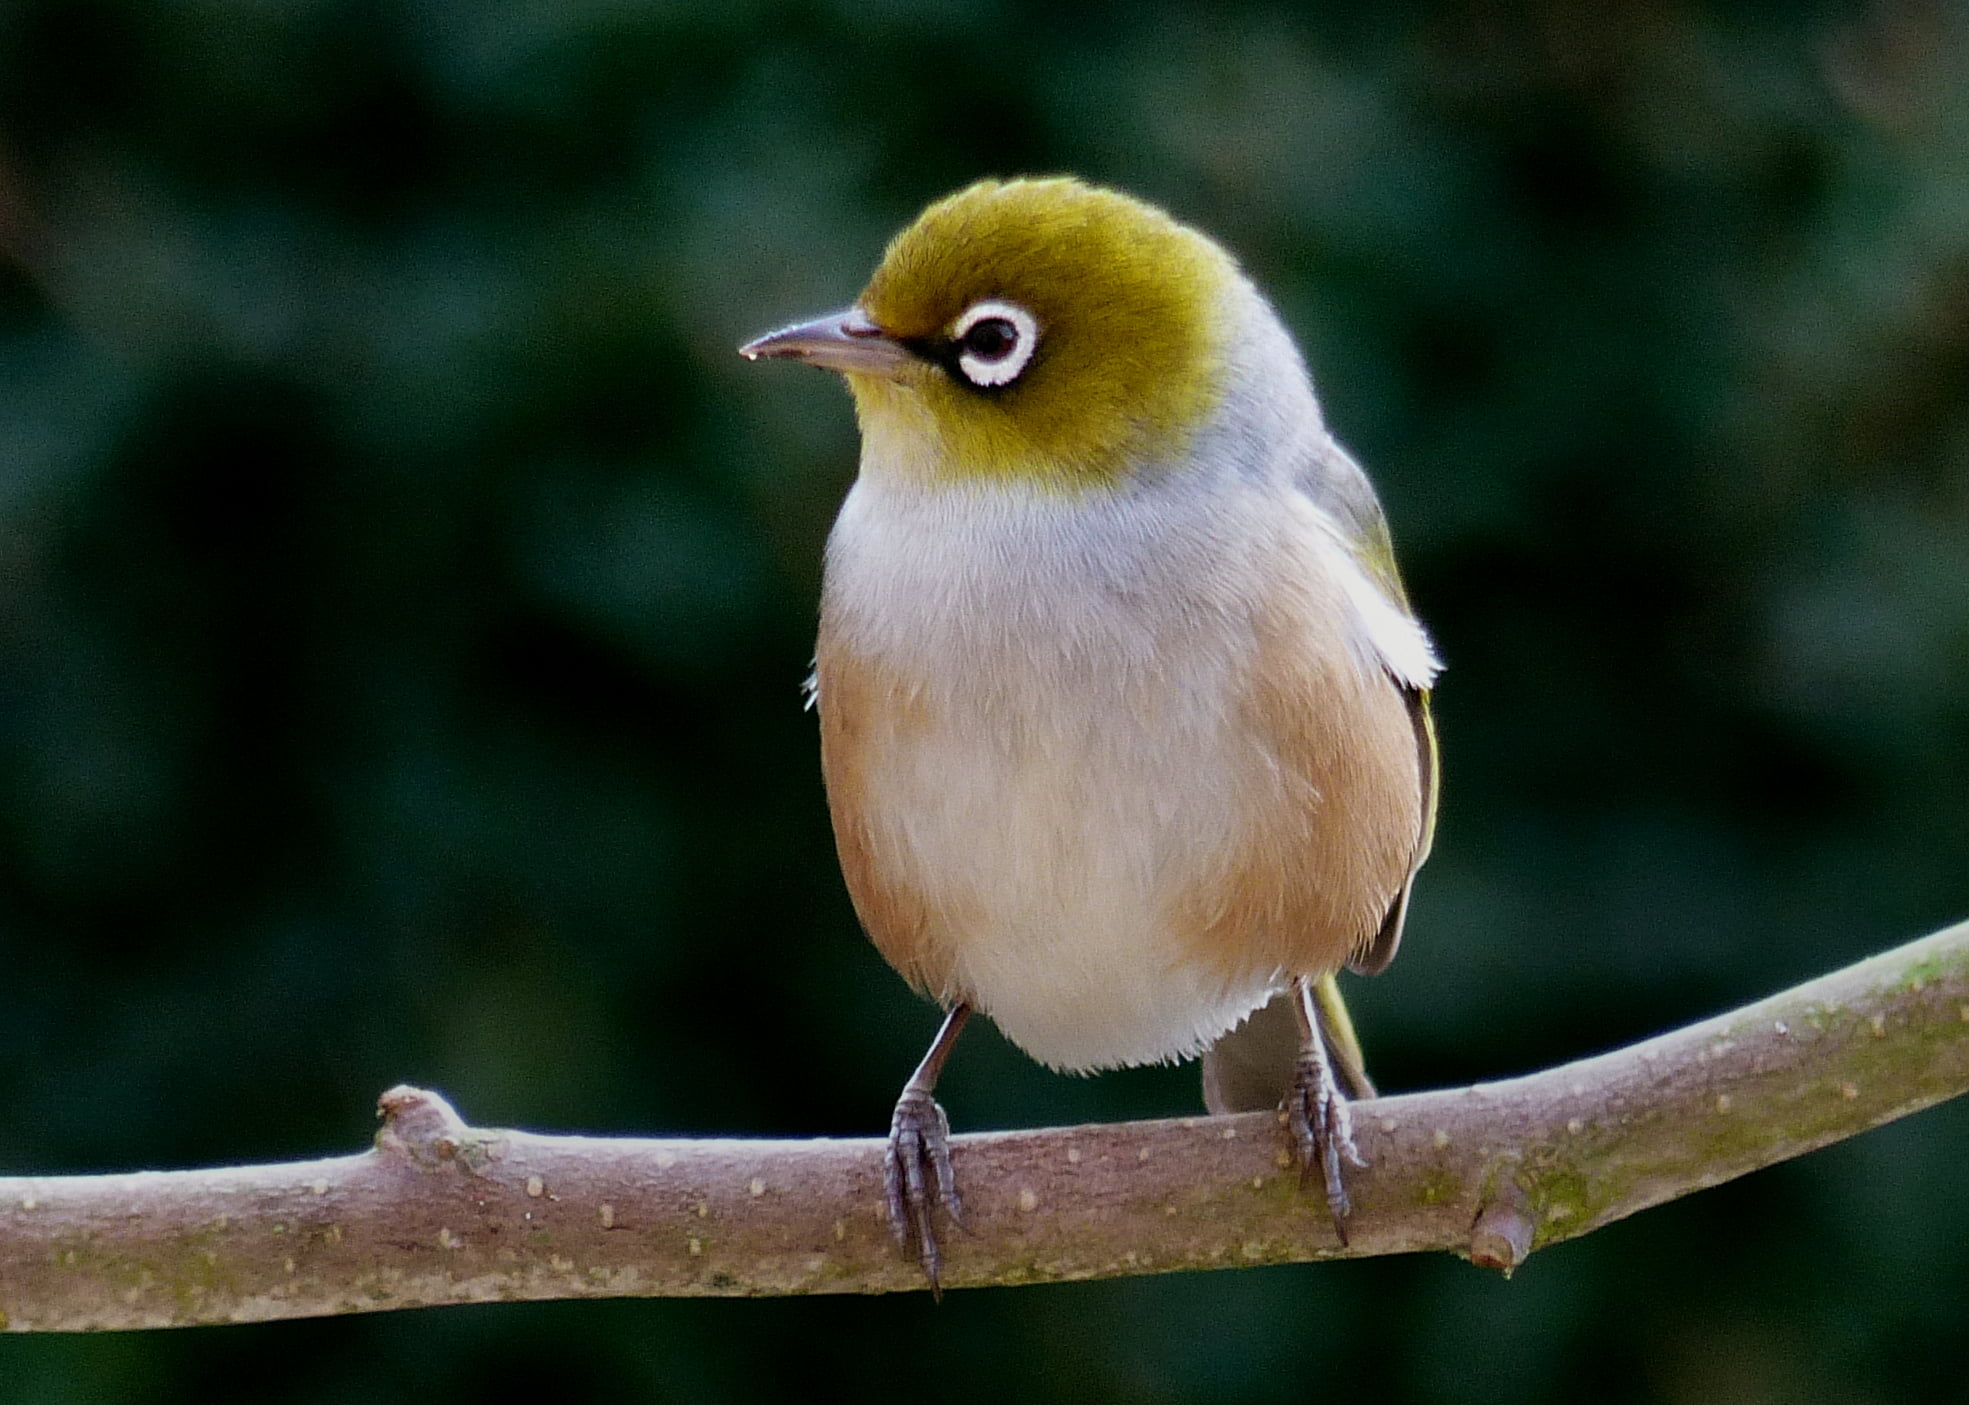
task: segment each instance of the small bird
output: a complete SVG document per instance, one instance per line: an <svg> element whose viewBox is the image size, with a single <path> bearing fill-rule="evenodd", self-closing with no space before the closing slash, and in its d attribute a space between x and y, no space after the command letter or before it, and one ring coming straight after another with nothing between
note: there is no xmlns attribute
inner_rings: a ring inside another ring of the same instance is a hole
<svg viewBox="0 0 1969 1405"><path fill-rule="evenodd" d="M887 1211L899 1243L940 1287L934 1207L962 1223L945 1116L932 1091L967 1016L980 1011L1041 1064L1077 1073L1205 1056L1205 1099L1215 1112L1280 1105L1303 1179L1318 1171L1341 1239L1349 1207L1340 1161L1358 1164L1341 1083L1372 1096L1333 973L1381 971L1396 953L1414 873L1430 848L1438 765L1427 697L1440 663L1400 584L1384 514L1364 473L1327 431L1301 356L1271 306L1219 244L1140 200L1068 177L980 182L934 203L897 237L853 307L748 342L746 358L788 357L844 374L862 433L861 465L828 539L814 679L825 784L841 863L859 919L889 964L948 1013L895 1107L886 1160Z"/></svg>

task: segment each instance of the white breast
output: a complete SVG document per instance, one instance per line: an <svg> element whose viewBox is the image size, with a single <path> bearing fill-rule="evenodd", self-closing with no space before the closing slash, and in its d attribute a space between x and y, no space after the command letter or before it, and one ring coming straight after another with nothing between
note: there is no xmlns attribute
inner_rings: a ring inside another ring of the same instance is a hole
<svg viewBox="0 0 1969 1405"><path fill-rule="evenodd" d="M822 628L832 641L918 688L932 722L864 760L879 850L904 869L902 884L927 896L957 957L948 997L969 999L1035 1059L1077 1072L1193 1056L1265 1000L1284 978L1278 970L1251 970L1228 979L1190 961L1169 917L1177 896L1219 865L1235 833L1241 791L1266 782L1272 763L1233 722L1254 646L1247 609L1270 565L1263 544L1285 530L1313 531L1310 505L1293 492L1231 476L1172 488L1070 499L1018 486L935 487L866 471L848 498L830 542Z"/></svg>

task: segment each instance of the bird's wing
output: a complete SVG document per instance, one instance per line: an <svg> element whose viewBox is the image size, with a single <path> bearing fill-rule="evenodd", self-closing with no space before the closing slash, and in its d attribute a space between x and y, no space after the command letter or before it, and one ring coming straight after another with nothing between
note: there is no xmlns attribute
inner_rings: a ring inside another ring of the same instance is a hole
<svg viewBox="0 0 1969 1405"><path fill-rule="evenodd" d="M1399 947L1416 872L1431 849L1436 821L1439 759L1436 734L1426 690L1404 689L1416 735L1422 802L1422 820L1415 853L1406 878L1375 935L1348 963L1349 969L1365 975L1379 974L1393 959Z"/></svg>
<svg viewBox="0 0 1969 1405"><path fill-rule="evenodd" d="M1362 632L1408 705L1416 740L1421 798L1421 828L1409 873L1374 938L1348 963L1351 969L1366 974L1378 974L1393 959L1401 938L1415 872L1431 849L1436 820L1440 759L1428 692L1441 668L1425 630L1414 615L1401 580L1385 515L1364 471L1330 436L1301 466L1295 482L1340 539L1357 570L1345 583Z"/></svg>
<svg viewBox="0 0 1969 1405"><path fill-rule="evenodd" d="M1301 467L1296 484L1360 569L1346 584L1364 637L1370 642L1387 676L1406 701L1417 746L1421 820L1413 860L1375 935L1349 960L1350 969L1372 975L1386 968L1399 946L1415 873L1431 848L1437 812L1438 752L1428 695L1439 666L1422 625L1415 619L1400 578L1384 513L1364 472L1336 443L1329 439ZM1202 1065L1206 1106L1214 1113L1259 1110L1276 1105L1291 1082L1300 1038L1290 990L1281 993L1205 1053ZM1331 973L1325 973L1314 988L1321 1032L1352 1097L1371 1097L1375 1094L1344 1001Z"/></svg>

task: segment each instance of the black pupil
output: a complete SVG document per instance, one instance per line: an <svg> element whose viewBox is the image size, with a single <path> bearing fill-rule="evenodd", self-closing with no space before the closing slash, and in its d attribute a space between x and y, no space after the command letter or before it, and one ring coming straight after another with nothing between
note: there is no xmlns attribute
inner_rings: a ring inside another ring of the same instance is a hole
<svg viewBox="0 0 1969 1405"><path fill-rule="evenodd" d="M963 344L968 353L987 361L1000 360L1010 352L1016 344L1018 336L1017 330L1011 322L1002 318L986 318L973 325L964 335Z"/></svg>

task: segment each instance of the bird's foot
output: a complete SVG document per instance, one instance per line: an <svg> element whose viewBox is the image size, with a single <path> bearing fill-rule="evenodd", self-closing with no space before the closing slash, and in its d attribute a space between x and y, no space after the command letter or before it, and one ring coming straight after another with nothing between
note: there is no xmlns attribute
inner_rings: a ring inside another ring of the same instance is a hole
<svg viewBox="0 0 1969 1405"><path fill-rule="evenodd" d="M895 1107L885 1157L887 1211L892 1233L905 1255L913 1252L928 1280L933 1296L941 1297L941 1254L932 1219L933 1208L941 1206L955 1225L962 1229L961 1204L950 1157L948 1119L929 1091L907 1087Z"/></svg>
<svg viewBox="0 0 1969 1405"><path fill-rule="evenodd" d="M1342 1174L1342 1159L1361 1169L1366 1166L1352 1138L1349 1102L1337 1086L1331 1065L1320 1050L1307 1050L1296 1059L1293 1082L1285 1103L1285 1121L1300 1168L1302 1188L1311 1178L1316 1165L1322 1174L1327 1204L1337 1234L1343 1247L1348 1243L1346 1220L1352 1210Z"/></svg>

